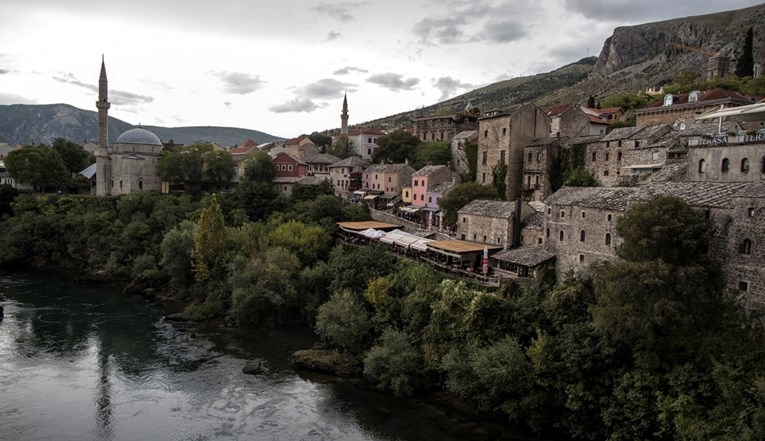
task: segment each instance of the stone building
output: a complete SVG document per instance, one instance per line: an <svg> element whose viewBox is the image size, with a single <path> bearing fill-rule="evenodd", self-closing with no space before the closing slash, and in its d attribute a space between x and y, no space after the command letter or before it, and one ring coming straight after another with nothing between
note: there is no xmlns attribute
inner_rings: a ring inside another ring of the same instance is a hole
<svg viewBox="0 0 765 441"><path fill-rule="evenodd" d="M536 140L524 147L523 181L522 186L522 193L525 198L536 201L543 200L552 193L550 178L554 167L560 156L561 141L565 142L568 139L552 138L544 138Z"/></svg>
<svg viewBox="0 0 765 441"><path fill-rule="evenodd" d="M99 96L96 106L98 110L99 134L99 148L95 150L96 164L96 194L100 196L125 194L137 192L152 191L161 191L162 183L157 173L157 164L163 149L163 144L155 134L142 128L135 128L128 130L120 135L115 143L110 146L108 142L108 110L110 106L108 99L108 82L103 58L99 79Z"/></svg>
<svg viewBox="0 0 765 441"><path fill-rule="evenodd" d="M309 175L319 177L329 178L331 173L330 166L340 161L340 158L329 154L317 154L306 157L304 161L308 166L308 171Z"/></svg>
<svg viewBox="0 0 765 441"><path fill-rule="evenodd" d="M453 170L460 174L464 174L470 171L470 166L467 155L466 148L467 144L477 144L478 136L478 130L467 130L459 133L452 138L451 142L452 164Z"/></svg>
<svg viewBox="0 0 765 441"><path fill-rule="evenodd" d="M445 141L449 141L460 132L474 130L478 128L478 117L467 113L453 113L455 114L437 115L433 115L415 118L413 119L415 134L422 142Z"/></svg>
<svg viewBox="0 0 765 441"><path fill-rule="evenodd" d="M506 184L508 201L521 197L525 147L530 144L536 139L547 137L550 130L550 124L549 117L540 109L531 103L517 105L503 111L491 111L479 120L477 172L476 181L482 184L493 184L493 171L498 165L503 164L507 166Z"/></svg>
<svg viewBox="0 0 765 441"><path fill-rule="evenodd" d="M456 234L459 239L507 248L519 245L521 221L534 213L534 209L527 204L521 204L519 200L513 201L483 200L474 200L458 211Z"/></svg>
<svg viewBox="0 0 765 441"><path fill-rule="evenodd" d="M357 156L353 156L334 163L329 166L331 181L334 187L335 196L347 198L350 193L361 188L363 169L369 166L369 162Z"/></svg>
<svg viewBox="0 0 765 441"><path fill-rule="evenodd" d="M545 249L549 252L556 254L556 273L560 279L569 273L578 274L585 273L594 262L616 259L615 249L622 242L616 232L616 220L624 214L628 206L628 198L636 192L636 188L563 187L546 200L547 208L545 219Z"/></svg>
<svg viewBox="0 0 765 441"><path fill-rule="evenodd" d="M575 103L567 103L552 107L547 113L550 118L550 136L555 137L559 136L573 138L573 137L605 134L610 122L608 118L609 115L601 114L598 109L594 109Z"/></svg>
<svg viewBox="0 0 765 441"><path fill-rule="evenodd" d="M723 182L751 182L765 179L765 133L742 134L736 133L731 135L725 134L710 136L698 136L688 140L688 181Z"/></svg>
<svg viewBox="0 0 765 441"><path fill-rule="evenodd" d="M377 129L369 128L363 128L361 129L353 130L346 134L355 155L367 160L371 160L374 151L378 146L378 141L381 136L384 136L384 132Z"/></svg>
<svg viewBox="0 0 765 441"><path fill-rule="evenodd" d="M415 170L408 164L373 164L363 171L362 176L362 188L366 190L371 190L381 192L385 197L390 199L397 195L401 192L402 188L411 184L411 177Z"/></svg>
<svg viewBox="0 0 765 441"><path fill-rule="evenodd" d="M670 125L683 123L690 125L694 123L696 117L706 112L716 109L734 107L752 104L756 98L734 91L723 89L714 89L707 91L693 91L687 94L675 95L669 94L665 95L663 100L655 102L642 108L635 110L636 122L637 127L642 127L660 124L666 124Z"/></svg>

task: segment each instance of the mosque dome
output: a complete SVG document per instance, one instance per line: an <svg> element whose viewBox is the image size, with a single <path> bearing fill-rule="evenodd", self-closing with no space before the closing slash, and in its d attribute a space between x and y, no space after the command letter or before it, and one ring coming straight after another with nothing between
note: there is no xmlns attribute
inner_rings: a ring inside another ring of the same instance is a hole
<svg viewBox="0 0 765 441"><path fill-rule="evenodd" d="M132 144L153 145L162 146L160 139L153 133L142 128L133 128L122 133L117 139L116 143L127 144Z"/></svg>

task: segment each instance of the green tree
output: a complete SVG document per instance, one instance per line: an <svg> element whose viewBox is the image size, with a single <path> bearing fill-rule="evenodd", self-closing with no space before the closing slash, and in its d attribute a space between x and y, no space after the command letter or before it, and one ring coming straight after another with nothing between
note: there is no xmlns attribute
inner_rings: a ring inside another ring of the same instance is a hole
<svg viewBox="0 0 765 441"><path fill-rule="evenodd" d="M230 153L226 151L208 151L203 154L204 170L204 177L209 181L219 185L232 179L235 174L235 163Z"/></svg>
<svg viewBox="0 0 765 441"><path fill-rule="evenodd" d="M59 190L65 188L71 178L60 155L55 151L43 145L27 146L9 153L5 160L7 170L11 177L17 182L30 185L36 190L43 192L51 190Z"/></svg>
<svg viewBox="0 0 765 441"><path fill-rule="evenodd" d="M222 276L224 254L226 250L226 230L222 213L214 193L208 206L202 209L194 231L194 241L191 255L195 282L204 283L213 280L217 280Z"/></svg>
<svg viewBox="0 0 765 441"><path fill-rule="evenodd" d="M564 185L568 186L581 187L591 187L599 185L597 181L589 171L581 167L578 167L574 169L569 171L564 177Z"/></svg>
<svg viewBox="0 0 765 441"><path fill-rule="evenodd" d="M319 307L317 316L315 329L318 335L332 345L358 353L364 349L369 339L372 326L369 314L363 304L352 292L344 290L334 292L327 302Z"/></svg>
<svg viewBox="0 0 765 441"><path fill-rule="evenodd" d="M74 174L78 173L87 167L95 161L95 158L81 146L75 143L66 140L62 138L56 138L53 142L52 147L61 157L66 167L70 174Z"/></svg>
<svg viewBox="0 0 765 441"><path fill-rule="evenodd" d="M172 285L179 286L185 285L188 281L192 279L192 250L194 246L194 235L195 223L189 220L185 220L166 233L160 245L160 265L162 269L170 278Z"/></svg>
<svg viewBox="0 0 765 441"><path fill-rule="evenodd" d="M364 359L364 374L375 381L380 389L392 391L396 397L410 396L422 382L423 374L423 367L422 356L414 347L409 336L402 332L392 328L388 328L384 331L377 344L370 349Z"/></svg>
<svg viewBox="0 0 765 441"><path fill-rule="evenodd" d="M274 163L272 158L265 152L256 152L248 156L248 157L245 161L245 170L244 177L251 182L266 183L270 184L272 183L276 173L276 166Z"/></svg>
<svg viewBox="0 0 765 441"><path fill-rule="evenodd" d="M590 108L596 108L596 101L594 96L592 95L591 94L588 98L586 106Z"/></svg>
<svg viewBox="0 0 765 441"><path fill-rule="evenodd" d="M295 254L304 266L309 266L328 254L331 238L323 228L319 226L309 226L297 221L290 221L280 225L268 235L268 242L271 246L282 247Z"/></svg>
<svg viewBox="0 0 765 441"><path fill-rule="evenodd" d="M753 43L753 30L750 26L746 34L743 47L736 64L735 75L739 77L752 77L754 73Z"/></svg>
<svg viewBox="0 0 765 441"><path fill-rule="evenodd" d="M466 182L457 185L439 200L439 205L444 212L444 221L448 226L455 227L457 220L457 212L471 201L478 199L497 199L497 190L490 186L485 186L475 182Z"/></svg>
<svg viewBox="0 0 765 441"><path fill-rule="evenodd" d="M372 160L376 163L382 162L397 163L403 163L407 160L413 162L418 148L420 144L420 140L416 136L402 130L398 130L389 134L381 136L378 140L378 147L374 150Z"/></svg>
<svg viewBox="0 0 765 441"><path fill-rule="evenodd" d="M185 191L197 191L201 189L201 185L204 179L205 154L213 151L212 145L208 143L196 143L183 149L172 150L168 149L164 150L157 164L157 174L165 181L176 184L183 184Z"/></svg>
<svg viewBox="0 0 765 441"><path fill-rule="evenodd" d="M341 159L344 159L351 156L355 154L353 146L349 138L345 135L341 135L326 149L326 153L337 157Z"/></svg>
<svg viewBox="0 0 765 441"><path fill-rule="evenodd" d="M324 133L314 132L307 137L317 146L323 149L326 149L332 145L332 137Z"/></svg>
<svg viewBox="0 0 765 441"><path fill-rule="evenodd" d="M451 149L451 144L448 142L427 142L422 144L417 148L412 166L416 169L419 169L426 165L445 165L450 164L452 160Z"/></svg>
<svg viewBox="0 0 765 441"><path fill-rule="evenodd" d="M507 196L507 173L508 169L506 164L502 163L497 163L492 169L492 178L493 180L492 185L496 192L496 197L501 200L506 200Z"/></svg>

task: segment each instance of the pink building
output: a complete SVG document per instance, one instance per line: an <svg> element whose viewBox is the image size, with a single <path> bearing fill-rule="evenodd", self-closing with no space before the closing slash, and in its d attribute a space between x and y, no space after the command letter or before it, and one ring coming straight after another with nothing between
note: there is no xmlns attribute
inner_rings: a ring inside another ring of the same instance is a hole
<svg viewBox="0 0 765 441"><path fill-rule="evenodd" d="M411 177L412 193L412 206L420 208L428 207L438 209L438 199L445 189L450 187L443 184L448 183L455 183L459 181L459 177L445 165L428 165L415 172ZM438 193L433 191L438 189Z"/></svg>

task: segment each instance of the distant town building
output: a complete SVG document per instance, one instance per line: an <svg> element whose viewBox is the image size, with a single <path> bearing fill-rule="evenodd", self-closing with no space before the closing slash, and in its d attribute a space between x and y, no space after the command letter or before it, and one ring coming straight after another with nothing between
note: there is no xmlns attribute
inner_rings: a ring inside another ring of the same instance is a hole
<svg viewBox="0 0 765 441"><path fill-rule="evenodd" d="M639 109L635 109L636 126L641 127L659 124L673 125L682 123L686 125L692 125L696 117L709 111L752 104L756 98L734 91L720 88L706 91L693 91L689 93L677 95L669 94L665 95L663 99Z"/></svg>
<svg viewBox="0 0 765 441"><path fill-rule="evenodd" d="M478 117L474 115L465 113L453 113L455 114L433 115L415 118L413 119L414 125L414 133L422 142L445 141L451 141L453 137L461 132L478 129Z"/></svg>

